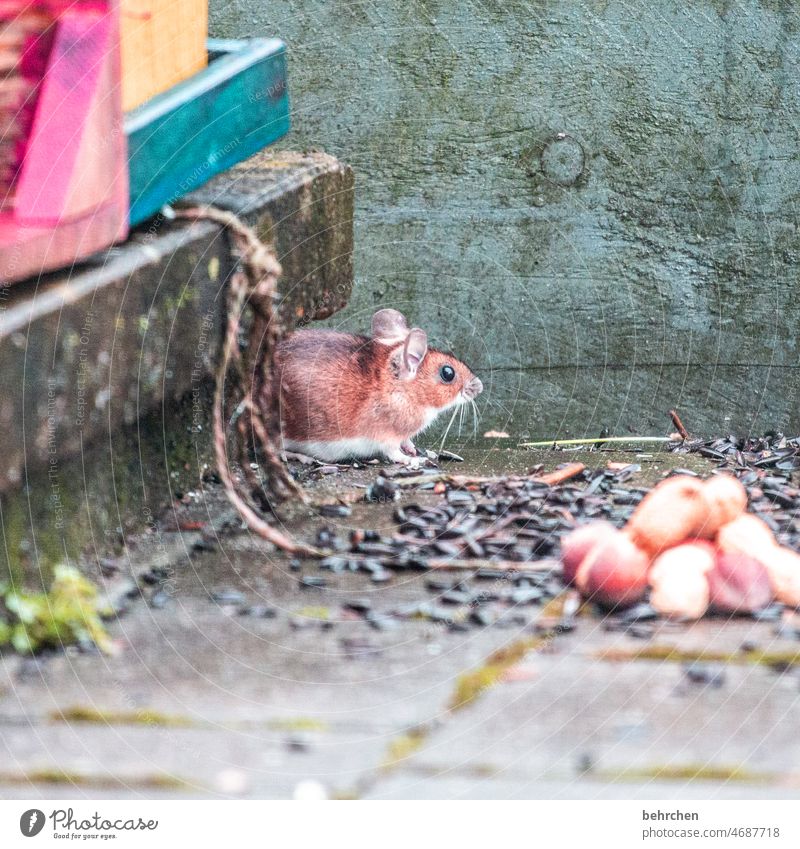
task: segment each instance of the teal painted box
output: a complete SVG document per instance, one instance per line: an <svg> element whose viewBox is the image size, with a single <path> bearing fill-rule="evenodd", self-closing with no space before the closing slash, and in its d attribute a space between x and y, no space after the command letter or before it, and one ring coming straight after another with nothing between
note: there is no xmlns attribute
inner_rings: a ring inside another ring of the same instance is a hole
<svg viewBox="0 0 800 849"><path fill-rule="evenodd" d="M124 124L128 147L130 182L130 224L136 225L221 172L257 152L287 133L290 126L285 44L278 39L208 40L209 63L207 68L126 114Z"/></svg>

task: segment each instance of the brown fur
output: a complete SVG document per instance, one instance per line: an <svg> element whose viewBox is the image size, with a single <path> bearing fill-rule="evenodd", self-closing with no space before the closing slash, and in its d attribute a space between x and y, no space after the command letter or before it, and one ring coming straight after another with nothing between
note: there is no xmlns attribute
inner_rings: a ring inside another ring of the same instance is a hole
<svg viewBox="0 0 800 849"><path fill-rule="evenodd" d="M301 330L290 335L278 345L276 357L280 387L281 418L284 438L299 441L332 441L349 438L366 438L385 443L398 443L416 434L430 421L429 407L438 411L450 405L473 375L467 366L451 355L429 348L414 378L401 379L399 365L403 344L385 345L368 337L323 330ZM451 365L456 370L456 379L450 384L442 383L438 370L445 364Z"/></svg>

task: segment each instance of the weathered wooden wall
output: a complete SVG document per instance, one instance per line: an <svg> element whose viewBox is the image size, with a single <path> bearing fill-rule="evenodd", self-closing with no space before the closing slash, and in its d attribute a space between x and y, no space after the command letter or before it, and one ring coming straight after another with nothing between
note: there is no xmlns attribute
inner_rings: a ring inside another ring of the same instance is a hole
<svg viewBox="0 0 800 849"><path fill-rule="evenodd" d="M488 386L485 424L504 425L519 435L666 430L665 410L676 405L697 430L799 429L797 337L800 302L797 285L800 85L800 7L788 0L669 0L643 3L618 0L453 0L377 3L360 0L211 0L212 35L279 34L289 45L294 130L286 145L319 145L353 165L357 176L356 293L342 320L352 327L367 326L367 316L377 305L395 305L466 356Z"/></svg>

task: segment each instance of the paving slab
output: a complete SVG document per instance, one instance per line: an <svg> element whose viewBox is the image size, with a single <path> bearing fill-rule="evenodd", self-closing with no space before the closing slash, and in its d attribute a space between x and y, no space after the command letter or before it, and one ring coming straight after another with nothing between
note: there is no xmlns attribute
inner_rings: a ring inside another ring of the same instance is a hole
<svg viewBox="0 0 800 849"><path fill-rule="evenodd" d="M402 765L409 774L444 775L466 773L513 777L531 789L540 781L623 783L639 786L666 776L684 785L690 777L726 784L789 786L800 796L800 752L794 730L800 717L800 689L796 675L784 676L764 668L726 667L724 684L699 686L689 682L682 664L643 662L613 663L575 656L567 647L565 653L538 657L524 666L531 680L500 683L426 739L426 745ZM578 642L580 636L564 642Z"/></svg>
<svg viewBox="0 0 800 849"><path fill-rule="evenodd" d="M795 732L800 716L800 680L795 669L749 662L741 647L757 646L777 658L797 652L797 642L770 621L708 619L690 626L662 623L643 636L608 629L602 616L580 614L572 631L537 636L540 606L517 604L493 625L463 624L457 604L450 619L395 615L442 598L430 581L444 576L404 569L379 585L362 572L331 573L312 561L294 562L243 530L233 515L219 486L209 482L176 502L144 535L132 539L104 588L117 599L124 590L131 596L109 628L117 652L107 656L72 648L35 659L5 653L0 662L0 796L76 798L290 798L301 781L317 781L330 796L374 798L792 798L800 795L800 749ZM392 528L393 504L361 504L348 517L322 518L316 508L280 507L290 532L311 541L323 527L345 539L352 528ZM294 468L315 501L358 492L383 469L364 465L328 476L307 468ZM482 447L469 450L459 473L528 469L542 459L552 468L566 456ZM657 454L630 483L652 482L672 464L710 469L708 461ZM709 651L729 656L729 662L705 664L699 682L686 672L696 654ZM441 497L431 492L405 492L398 503L436 504ZM598 466L633 454L595 452L582 456ZM200 517L213 518L223 530L210 535L197 529ZM152 567L170 570L166 582L145 581ZM364 605L381 614L375 627L357 612ZM682 652L685 661L663 660L667 648ZM323 578L326 587L304 586L303 578Z"/></svg>

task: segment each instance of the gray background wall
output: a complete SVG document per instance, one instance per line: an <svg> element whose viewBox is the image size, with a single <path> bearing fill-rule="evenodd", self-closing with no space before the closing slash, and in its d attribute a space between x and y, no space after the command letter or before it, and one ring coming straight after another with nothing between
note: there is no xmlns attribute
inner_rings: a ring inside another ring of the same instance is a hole
<svg viewBox="0 0 800 849"><path fill-rule="evenodd" d="M800 8L786 0L665 0L658 2L603 0L337 2L333 0L211 0L211 33L216 36L279 35L289 43L294 129L285 147L320 146L356 168L356 290L350 307L333 321L361 329L378 306L395 305L468 360L487 385L484 425L502 426L518 436L589 435L607 426L612 432L662 433L670 429L665 410L678 406L691 429L709 432L799 428L797 336L798 190L799 45Z"/></svg>

